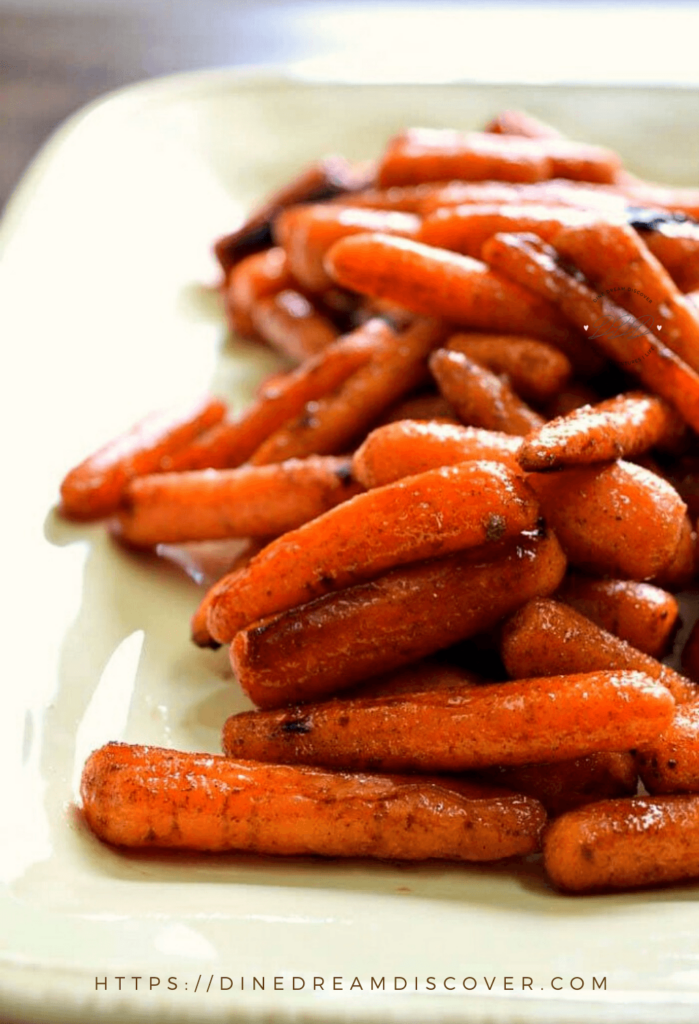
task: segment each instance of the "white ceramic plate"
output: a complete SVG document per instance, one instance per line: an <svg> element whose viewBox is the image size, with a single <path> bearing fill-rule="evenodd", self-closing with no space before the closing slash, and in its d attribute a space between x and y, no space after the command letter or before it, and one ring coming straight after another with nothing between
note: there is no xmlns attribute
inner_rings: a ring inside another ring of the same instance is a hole
<svg viewBox="0 0 699 1024"><path fill-rule="evenodd" d="M132 855L101 846L85 829L73 801L84 756L108 738L217 751L221 724L242 703L231 683L225 653L200 652L188 642L188 618L199 596L195 585L169 567L125 553L110 542L101 527L70 527L51 512L61 474L87 451L154 407L212 389L237 399L246 398L265 361L252 347L227 348L216 305L200 287L216 278L208 247L215 236L231 228L253 201L314 155L337 150L356 158L374 154L391 131L406 123L476 125L505 105L524 105L580 137L617 146L635 170L682 183L697 165L699 102L693 91L517 87L320 85L258 72L191 75L135 87L92 107L61 130L32 167L6 215L2 233L0 324L5 370L2 378L3 498L4 693L0 729L3 839L0 843L0 1015L20 1021L170 1020L471 1021L588 1024L592 1021L696 1022L699 993L698 890L690 887L637 895L572 900L552 893L536 868L405 867L360 863ZM386 979L387 991L368 991L371 977ZM315 976L325 978L324 991L309 992ZM474 992L462 988L463 978L477 979ZM606 978L606 988L593 990L593 978Z"/></svg>

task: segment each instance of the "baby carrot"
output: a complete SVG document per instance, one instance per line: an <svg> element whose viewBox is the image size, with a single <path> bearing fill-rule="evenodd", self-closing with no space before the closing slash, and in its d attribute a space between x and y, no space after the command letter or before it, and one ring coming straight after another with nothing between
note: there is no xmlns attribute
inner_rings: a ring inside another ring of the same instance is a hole
<svg viewBox="0 0 699 1024"><path fill-rule="evenodd" d="M594 406L587 406L545 424L524 439L517 457L523 469L536 472L606 461L638 455L659 444L665 444L680 437L684 427L676 411L660 398L639 392L633 392L620 395Z"/></svg>
<svg viewBox="0 0 699 1024"><path fill-rule="evenodd" d="M84 815L90 828L105 842L127 847L159 847L212 852L242 850L266 855L370 857L411 860L438 858L466 861L484 861L535 852L546 816L538 801L484 785L409 777L358 775L233 760L219 756L113 743L94 752L84 767L81 788Z"/></svg>
<svg viewBox="0 0 699 1024"><path fill-rule="evenodd" d="M322 597L304 606L269 617L238 632L231 646L231 662L242 688L257 706L272 708L296 701L316 699L416 660L491 627L531 597L551 593L560 585L566 562L553 534L540 538L524 538L498 559L478 551L464 552L441 559L395 569L379 579Z"/></svg>
<svg viewBox="0 0 699 1024"><path fill-rule="evenodd" d="M506 375L515 393L526 401L545 403L554 398L568 383L574 372L570 360L557 348L539 340L520 336L484 334L470 332L451 335L446 348L461 353L498 375Z"/></svg>
<svg viewBox="0 0 699 1024"><path fill-rule="evenodd" d="M272 542L220 590L210 609L207 628L218 642L230 642L240 629L261 618L303 604L325 594L372 579L392 568L509 538L535 527L540 509L525 484L500 463L478 461L432 470L359 495Z"/></svg>
<svg viewBox="0 0 699 1024"><path fill-rule="evenodd" d="M465 327L497 332L525 333L556 343L565 339L571 331L553 305L494 272L480 261L399 237L367 233L342 239L333 245L326 257L326 269L340 285L363 294L389 299L418 314L442 317Z"/></svg>
<svg viewBox="0 0 699 1024"><path fill-rule="evenodd" d="M521 439L508 434L471 427L441 423L427 423L405 420L380 427L371 432L353 456L353 475L366 488L380 487L399 479L442 466L454 465L461 462L481 459L500 462L512 469L518 470L516 456Z"/></svg>
<svg viewBox="0 0 699 1024"><path fill-rule="evenodd" d="M598 672L549 678L538 678L381 698L351 698L269 711L244 712L230 717L224 725L223 747L228 756L288 763L312 764L354 770L454 772L494 766L563 761L597 752L612 752L638 746L657 737L672 719L674 701L666 689L639 672Z"/></svg>
<svg viewBox="0 0 699 1024"><path fill-rule="evenodd" d="M569 572L555 597L576 610L604 630L615 635L637 649L655 658L662 658L667 651L678 624L679 607L675 598L664 590L647 583L613 579L597 579Z"/></svg>
<svg viewBox="0 0 699 1024"><path fill-rule="evenodd" d="M699 796L663 796L605 800L564 814L551 825L544 838L544 866L553 884L565 892L578 893L637 888L690 880L699 876Z"/></svg>
<svg viewBox="0 0 699 1024"><path fill-rule="evenodd" d="M130 480L141 475L158 472L164 461L207 429L222 419L226 411L225 404L217 399L207 398L185 408L154 414L141 421L125 434L111 441L70 471L61 484L61 513L67 517L78 519L92 519L110 515L119 505L124 489Z"/></svg>
<svg viewBox="0 0 699 1024"><path fill-rule="evenodd" d="M682 537L686 508L676 491L665 480L640 466L620 461L591 467L563 470L557 473L531 473L526 479L539 498L544 515L555 531L572 565L590 573L639 580L652 579L673 563Z"/></svg>
<svg viewBox="0 0 699 1024"><path fill-rule="evenodd" d="M680 539L675 555L670 563L657 574L654 581L659 587L675 592L684 590L691 586L697 572L696 556L697 535L689 515L684 515Z"/></svg>
<svg viewBox="0 0 699 1024"><path fill-rule="evenodd" d="M191 622L191 639L197 646L215 649L221 646L211 635L208 628L208 618L209 608L215 599L219 588L230 575L243 569L249 562L266 544L265 539L247 541L244 548L239 553L228 567L225 573L214 585L210 587L194 613Z"/></svg>
<svg viewBox="0 0 699 1024"><path fill-rule="evenodd" d="M328 454L346 451L356 442L390 405L419 386L428 376L426 362L429 354L445 337L445 327L437 321L417 320L397 336L385 324L382 329L386 334L370 361L347 379L334 394L308 404L300 416L272 434L260 446L251 458L252 463L260 465L315 453Z"/></svg>
<svg viewBox="0 0 699 1024"><path fill-rule="evenodd" d="M699 691L695 685L669 667L632 647L624 641L599 627L572 608L552 600L534 599L521 608L508 622L503 629L501 644L501 655L510 676L514 678L525 678L535 671L544 675L558 676L566 673L589 672L600 670L640 671L666 686L677 702L683 703L696 697Z"/></svg>
<svg viewBox="0 0 699 1024"><path fill-rule="evenodd" d="M275 239L285 250L291 272L301 286L313 292L321 292L332 285L333 281L324 268L323 262L326 253L333 244L341 238L363 232L374 231L414 238L420 227L420 218L410 213L335 205L319 205L295 206L281 214L274 226Z"/></svg>
<svg viewBox="0 0 699 1024"><path fill-rule="evenodd" d="M485 255L490 264L519 281L525 281L532 290L558 304L563 313L582 330L587 330L597 346L624 369L638 377L648 389L664 398L675 407L689 425L699 431L699 375L643 324L626 312L608 297L598 295L579 279L562 268L557 252L534 236L526 235L496 235L485 244Z"/></svg>
<svg viewBox="0 0 699 1024"><path fill-rule="evenodd" d="M550 815L557 816L582 805L608 798L636 795L638 783L638 772L633 754L628 753L603 752L561 762L507 767L499 767L481 770L476 777L494 785L502 785L540 800Z"/></svg>
<svg viewBox="0 0 699 1024"><path fill-rule="evenodd" d="M244 466L230 470L208 470L140 477L126 489L115 529L122 540L137 547L150 547L157 544L239 537L243 538L276 536L296 527L357 493L358 489L351 476L351 468L349 459L310 457L304 460L289 460L281 464L262 467Z"/></svg>
<svg viewBox="0 0 699 1024"><path fill-rule="evenodd" d="M298 362L316 354L337 339L339 333L329 318L318 311L305 296L292 289L287 289L255 301L250 310L250 317L254 328L261 338L281 353Z"/></svg>
<svg viewBox="0 0 699 1024"><path fill-rule="evenodd" d="M281 247L273 247L245 258L232 269L226 288L226 300L235 312L250 315L253 305L260 300L280 291L295 287L295 281L290 271L286 254Z"/></svg>
<svg viewBox="0 0 699 1024"><path fill-rule="evenodd" d="M454 407L464 423L485 429L520 436L527 435L543 426L544 420L516 395L506 381L474 361L462 352L439 349L430 357L430 369L443 394Z"/></svg>
<svg viewBox="0 0 699 1024"><path fill-rule="evenodd" d="M543 121L523 111L515 110L503 110L484 127L485 132L508 135L514 135L537 139L559 139L563 137L557 129Z"/></svg>
<svg viewBox="0 0 699 1024"><path fill-rule="evenodd" d="M672 722L659 737L646 746L641 747L637 753L637 761L640 774L646 789L652 794L689 793L699 793L699 701L695 700L677 707Z"/></svg>

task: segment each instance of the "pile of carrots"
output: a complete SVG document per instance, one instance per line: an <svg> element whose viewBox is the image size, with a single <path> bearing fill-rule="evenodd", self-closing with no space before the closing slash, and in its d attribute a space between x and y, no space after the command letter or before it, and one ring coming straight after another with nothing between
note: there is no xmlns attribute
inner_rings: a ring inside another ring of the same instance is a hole
<svg viewBox="0 0 699 1024"><path fill-rule="evenodd" d="M663 663L679 623L675 593L693 584L699 492L699 291L699 191L667 188L633 178L610 150L571 141L528 115L505 111L481 132L411 129L393 138L377 164L353 165L334 157L312 165L217 246L227 316L234 332L277 349L299 365L264 382L251 406L235 417L222 401L206 398L188 410L152 416L72 469L61 486L61 510L71 519L107 518L120 540L136 548L241 537L248 545L193 613L192 636L201 647L229 644L236 679L258 709L230 717L223 728L223 754L192 753L111 743L89 757L81 789L86 820L99 837L114 844L281 854L484 861L542 852L546 875L563 892L605 891L699 878L699 625L684 648L682 674Z"/></svg>

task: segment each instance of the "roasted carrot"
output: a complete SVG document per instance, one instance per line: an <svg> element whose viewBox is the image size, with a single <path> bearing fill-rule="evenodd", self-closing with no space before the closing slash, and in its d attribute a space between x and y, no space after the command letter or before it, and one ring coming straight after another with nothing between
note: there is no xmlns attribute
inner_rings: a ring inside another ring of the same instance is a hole
<svg viewBox="0 0 699 1024"><path fill-rule="evenodd" d="M689 366L699 372L699 314L689 300L681 294L665 269L649 250L639 234L627 225L599 220L560 230L551 241L562 256L576 265L597 288L643 323Z"/></svg>
<svg viewBox="0 0 699 1024"><path fill-rule="evenodd" d="M559 585L565 570L565 560L553 534L542 538L524 538L499 559L476 552L464 552L437 560L394 570L377 580L322 597L302 607L264 619L237 633L231 648L231 661L241 686L256 705L269 708L333 693L373 676L407 664L489 628L532 596L552 593Z"/></svg>
<svg viewBox="0 0 699 1024"><path fill-rule="evenodd" d="M439 209L468 205L510 206L535 205L574 208L621 217L628 211L628 201L616 185L603 185L566 179L551 179L532 183L517 183L490 181L476 182L454 181L443 184L435 183L412 187L414 194L414 211L427 217Z"/></svg>
<svg viewBox="0 0 699 1024"><path fill-rule="evenodd" d="M679 438L683 431L683 424L675 410L660 398L639 392L620 395L594 406L586 406L545 424L524 439L517 456L522 469L538 472L607 461L638 455L657 445L667 444Z"/></svg>
<svg viewBox="0 0 699 1024"><path fill-rule="evenodd" d="M410 213L335 205L320 205L296 206L283 213L275 222L274 229L275 239L285 250L291 271L301 286L313 292L321 292L333 284L333 280L325 271L323 263L325 255L332 245L341 238L351 235L371 231L410 237L415 237L420 227L420 218Z"/></svg>
<svg viewBox="0 0 699 1024"><path fill-rule="evenodd" d="M255 329L261 338L281 353L299 362L320 352L337 339L339 333L329 318L320 313L304 295L292 289L286 289L256 301L250 309L250 318Z"/></svg>
<svg viewBox="0 0 699 1024"><path fill-rule="evenodd" d="M570 381L573 371L570 361L560 350L539 340L520 336L471 333L456 333L450 337L446 347L450 350L463 353L472 360L499 375L506 375L515 393L526 401L545 403L554 398Z"/></svg>
<svg viewBox="0 0 699 1024"><path fill-rule="evenodd" d="M442 317L462 326L481 330L530 334L555 343L564 341L571 331L551 304L492 271L483 262L403 238L367 233L342 239L331 248L326 257L326 269L340 285L362 294L389 299L418 314Z"/></svg>
<svg viewBox="0 0 699 1024"><path fill-rule="evenodd" d="M666 481L638 465L620 461L586 468L564 470L554 474L531 473L527 479L539 498L544 515L555 530L573 566L595 574L639 580L652 579L672 564L678 549L684 527L685 506L676 491Z"/></svg>
<svg viewBox="0 0 699 1024"><path fill-rule="evenodd" d="M233 468L245 462L271 434L302 413L308 404L331 394L358 369L380 350L383 342L393 336L391 330L380 320L374 318L355 331L340 338L290 372L276 376L259 390L256 400L236 418L227 417L170 458L168 471L177 471L210 468Z"/></svg>
<svg viewBox="0 0 699 1024"><path fill-rule="evenodd" d="M399 479L439 467L474 460L496 461L517 470L516 456L521 440L511 435L469 427L440 423L428 423L405 420L383 426L371 432L353 456L353 475L367 488L380 487Z"/></svg>
<svg viewBox="0 0 699 1024"><path fill-rule="evenodd" d="M578 574L568 573L555 597L572 607L604 630L615 635L637 649L655 658L661 658L666 654L679 621L679 607L675 598L664 590L650 584L625 580L592 578Z"/></svg>
<svg viewBox="0 0 699 1024"><path fill-rule="evenodd" d="M443 348L434 352L430 359L430 369L442 393L453 406L464 424L523 437L544 425L544 420L516 395L507 382L460 351L451 351Z"/></svg>
<svg viewBox="0 0 699 1024"><path fill-rule="evenodd" d="M639 321L626 312L608 297L597 295L579 279L561 268L556 251L532 235L496 235L486 243L485 254L489 263L519 282L525 281L533 291L558 303L563 313L582 330L586 329L597 346L625 370L636 375L648 389L664 398L678 410L687 423L699 430L699 375Z"/></svg>
<svg viewBox="0 0 699 1024"><path fill-rule="evenodd" d="M358 493L359 488L352 479L350 460L328 457L310 457L304 460L289 460L281 464L262 467L244 466L230 470L207 470L139 477L126 489L115 529L120 538L132 546L149 547L157 544L239 537L243 538L276 536L296 527Z"/></svg>
<svg viewBox="0 0 699 1024"><path fill-rule="evenodd" d="M695 685L669 667L632 647L618 637L602 629L574 609L556 601L545 599L534 599L521 608L503 627L501 645L501 656L511 678L525 678L535 672L543 675L558 676L563 674L604 670L639 671L663 684L672 694L676 701L683 703L699 695L699 691Z"/></svg>
<svg viewBox="0 0 699 1024"><path fill-rule="evenodd" d="M627 207L628 222L641 236L654 256L666 269L681 292L690 292L699 287L699 262L696 255L699 250L699 224L683 215L656 209Z"/></svg>
<svg viewBox="0 0 699 1024"><path fill-rule="evenodd" d="M652 741L671 721L675 702L666 689L640 672L599 672L550 678L538 678L399 696L337 700L270 711L244 712L230 717L224 725L223 748L227 755L281 763L311 764L355 770L454 772L494 766L563 761L593 753L618 751Z"/></svg>
<svg viewBox="0 0 699 1024"><path fill-rule="evenodd" d="M391 776L354 775L233 760L220 756L113 743L93 752L84 768L81 787L84 816L99 839L124 847L160 847L213 852L241 850L270 855L370 857L412 860L434 858L481 861L535 852L546 815L538 801L486 785Z"/></svg>
<svg viewBox="0 0 699 1024"><path fill-rule="evenodd" d="M295 282L289 270L286 254L280 247L273 247L246 257L232 269L224 289L224 301L227 315L232 329L237 333L245 337L255 336L255 328L251 318L251 309L256 302L280 291L295 287Z"/></svg>
<svg viewBox="0 0 699 1024"><path fill-rule="evenodd" d="M445 337L445 327L437 321L417 320L401 334L394 335L385 324L383 328L386 336L369 362L346 380L335 394L310 403L299 417L270 435L252 456L251 461L259 465L314 453L327 454L347 451L379 417L383 411L400 398L412 391L427 379L427 356Z"/></svg>
<svg viewBox="0 0 699 1024"><path fill-rule="evenodd" d="M477 461L436 469L360 494L271 543L242 571L230 576L228 586L220 588L209 612L208 629L218 642L230 642L238 631L256 620L303 604L325 594L369 580L395 567L511 538L536 526L540 508L524 483L500 463Z"/></svg>
<svg viewBox="0 0 699 1024"><path fill-rule="evenodd" d="M543 121L523 111L515 110L504 110L489 122L483 130L487 132L499 134L521 136L536 139L559 139L563 137L557 129Z"/></svg>
<svg viewBox="0 0 699 1024"><path fill-rule="evenodd" d="M606 752L593 754L563 762L485 769L478 773L478 778L495 785L503 785L539 800L551 816L556 816L583 805L603 799L636 795L638 781L638 772L634 757L629 753Z"/></svg>
<svg viewBox="0 0 699 1024"><path fill-rule="evenodd" d="M532 139L519 136L472 132L466 133L445 129L418 129L405 130L391 140L379 164L378 181L380 187L416 184L427 181L464 180L500 180L516 182L529 182L556 177L570 178L598 182L613 182L620 167L619 158L609 150L564 139Z"/></svg>
<svg viewBox="0 0 699 1024"><path fill-rule="evenodd" d="M226 411L226 405L218 399L207 398L185 408L153 414L138 423L126 433L108 443L69 472L61 484L61 513L67 517L77 519L92 519L110 515L118 506L125 488L130 480L141 475L158 472L166 460L208 428L222 419Z"/></svg>
<svg viewBox="0 0 699 1024"><path fill-rule="evenodd" d="M646 788L650 794L699 793L699 701L695 700L676 708L672 722L656 740L638 750L637 761L640 774Z"/></svg>
<svg viewBox="0 0 699 1024"><path fill-rule="evenodd" d="M363 187L370 179L363 168L350 165L343 157L329 156L309 166L265 200L251 216L235 231L218 239L213 249L226 276L238 262L249 255L272 245L271 225L273 218L290 205L328 199Z"/></svg>
<svg viewBox="0 0 699 1024"><path fill-rule="evenodd" d="M233 560L219 581L208 589L207 593L201 601L191 620L191 639L198 646L216 649L221 646L210 634L207 623L209 608L216 597L218 585L231 574L244 568L249 562L266 544L265 539L247 541L244 547Z"/></svg>
<svg viewBox="0 0 699 1024"><path fill-rule="evenodd" d="M680 541L674 557L669 565L662 570L655 576L654 581L659 587L675 592L687 589L692 583L696 575L696 555L697 535L689 515L684 515Z"/></svg>
<svg viewBox="0 0 699 1024"><path fill-rule="evenodd" d="M544 837L544 866L553 884L565 892L578 893L637 888L690 880L699 876L699 796L666 796L605 800L573 811L560 817L551 826Z"/></svg>

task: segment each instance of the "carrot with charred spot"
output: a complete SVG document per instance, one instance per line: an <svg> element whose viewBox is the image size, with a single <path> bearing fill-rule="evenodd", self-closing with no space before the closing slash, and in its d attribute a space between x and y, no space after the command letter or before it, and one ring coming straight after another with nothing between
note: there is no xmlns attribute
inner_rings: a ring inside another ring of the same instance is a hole
<svg viewBox="0 0 699 1024"><path fill-rule="evenodd" d="M554 398L569 382L573 374L573 368L569 359L557 348L539 340L521 336L469 333L452 334L446 346L447 350L460 352L497 375L504 375L508 378L514 392L526 401L545 403Z"/></svg>

